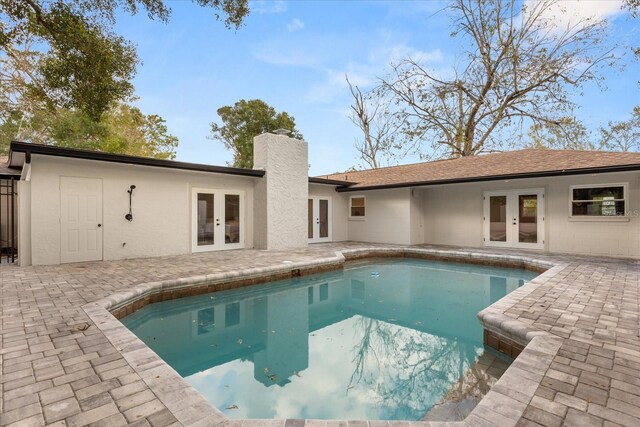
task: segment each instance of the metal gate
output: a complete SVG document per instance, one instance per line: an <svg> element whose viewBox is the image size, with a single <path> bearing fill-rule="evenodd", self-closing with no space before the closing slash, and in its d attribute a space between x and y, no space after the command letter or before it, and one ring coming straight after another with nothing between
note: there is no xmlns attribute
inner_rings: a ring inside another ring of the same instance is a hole
<svg viewBox="0 0 640 427"><path fill-rule="evenodd" d="M17 223L16 219L17 215L17 201L16 182L14 178L8 179L0 179L0 263L14 263L17 259Z"/></svg>

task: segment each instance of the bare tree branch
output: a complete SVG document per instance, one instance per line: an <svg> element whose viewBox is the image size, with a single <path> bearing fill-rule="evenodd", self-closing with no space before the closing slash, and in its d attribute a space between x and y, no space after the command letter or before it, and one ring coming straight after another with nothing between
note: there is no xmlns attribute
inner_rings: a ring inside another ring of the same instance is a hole
<svg viewBox="0 0 640 427"><path fill-rule="evenodd" d="M454 36L462 38L469 45L462 62L451 71L437 72L429 70L422 64L409 58L394 66L391 75L381 80L382 87L403 111L404 123L402 129L405 140L415 143L426 142L435 153L445 147L445 156L454 157L475 155L487 151L500 150L517 138L513 133L527 124L538 123L560 127L570 124L566 120L575 106L569 92L588 81L600 78L597 71L608 60L613 59L612 50L604 47L605 23L594 19L582 19L560 28L550 18L549 11L557 5L557 0L544 0L523 3L513 0L478 1L474 0L456 0L450 8L455 24Z"/></svg>
<svg viewBox="0 0 640 427"><path fill-rule="evenodd" d="M363 94L359 87L353 85L347 76L345 76L353 101L350 119L362 132L363 138L356 140L355 146L359 153L361 159L367 167L376 168L389 164L395 159L404 155L397 149L401 148L395 142L401 123L397 115L390 110L389 99L385 99L379 92L374 91Z"/></svg>

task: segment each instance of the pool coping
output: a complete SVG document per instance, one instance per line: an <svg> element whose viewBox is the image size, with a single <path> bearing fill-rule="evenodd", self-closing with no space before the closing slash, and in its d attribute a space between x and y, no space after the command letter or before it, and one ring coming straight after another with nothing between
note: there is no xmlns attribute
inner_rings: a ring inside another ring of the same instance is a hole
<svg viewBox="0 0 640 427"><path fill-rule="evenodd" d="M484 425L515 425L522 415L563 342L561 338L505 315L506 311L561 271L567 264L561 261L537 259L534 253L525 255L511 255L443 249L392 247L371 247L338 251L332 256L311 261L284 263L272 266L140 284L132 289L122 291L83 306L84 311L157 397L181 424L188 426L241 425L245 427L300 427L307 424L313 427L345 426L354 427L382 427L386 426L405 427ZM405 257L529 269L543 273L479 313L477 318L486 330L522 345L524 350L465 420L461 422L345 420L301 420L293 419L267 420L253 419L231 420L207 400L117 319L150 303L202 293L251 285L268 281L339 269L349 260L378 257Z"/></svg>

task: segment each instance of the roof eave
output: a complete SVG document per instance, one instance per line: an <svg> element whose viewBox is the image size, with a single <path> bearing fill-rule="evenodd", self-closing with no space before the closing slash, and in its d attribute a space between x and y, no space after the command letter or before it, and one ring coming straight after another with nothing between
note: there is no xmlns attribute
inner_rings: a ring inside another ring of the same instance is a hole
<svg viewBox="0 0 640 427"><path fill-rule="evenodd" d="M338 187L335 191L342 192L348 192L398 188L417 187L452 184L480 182L504 180L519 179L538 178L558 176L565 176L587 174L603 173L624 172L640 170L640 164L632 164L630 165L621 165L561 170L551 171L510 174L488 176L461 178L440 180L408 182L365 186L352 186Z"/></svg>
<svg viewBox="0 0 640 427"><path fill-rule="evenodd" d="M266 171L260 170L246 169L191 163L160 159L99 152L58 147L14 141L12 141L10 148L11 152L24 153L28 156L32 154L100 161L115 163L128 164L182 170L223 174L252 177L263 177Z"/></svg>
<svg viewBox="0 0 640 427"><path fill-rule="evenodd" d="M321 184L337 186L342 186L347 187L351 185L354 185L355 183L347 181L322 178L314 177L309 177L309 183L317 184Z"/></svg>

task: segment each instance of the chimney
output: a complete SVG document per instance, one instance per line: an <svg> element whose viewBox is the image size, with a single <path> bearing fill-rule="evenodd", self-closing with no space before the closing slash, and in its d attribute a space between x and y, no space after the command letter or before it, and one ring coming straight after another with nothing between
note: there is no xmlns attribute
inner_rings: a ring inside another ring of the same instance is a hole
<svg viewBox="0 0 640 427"><path fill-rule="evenodd" d="M263 169L266 175L258 181L254 189L254 246L259 249L278 249L307 247L308 243L308 147L307 142L291 138L287 135L290 131L278 129L275 134L265 133L254 138L254 169Z"/></svg>

